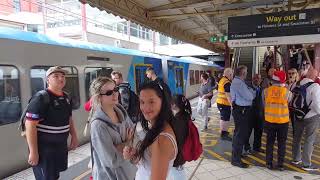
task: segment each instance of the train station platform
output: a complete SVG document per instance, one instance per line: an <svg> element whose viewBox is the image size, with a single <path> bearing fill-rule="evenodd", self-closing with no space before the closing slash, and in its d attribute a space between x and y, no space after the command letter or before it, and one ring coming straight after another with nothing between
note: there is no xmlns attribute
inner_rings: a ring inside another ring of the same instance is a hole
<svg viewBox="0 0 320 180"><path fill-rule="evenodd" d="M209 115L211 119L209 123L209 130L200 134L204 149L203 157L196 161L186 163L185 167L189 178L193 180L213 180L217 179L234 180L282 180L292 180L296 179L311 180L320 179L320 171L316 171L310 173L303 170L299 167L290 163L292 154L291 148L292 140L292 132L289 131L287 145L287 151L285 159L285 171L270 170L265 167L265 154L261 153L250 155L242 160L251 165L248 169L243 169L230 165L231 151L231 142L219 140L219 113L215 105L215 103L209 111ZM90 144L85 144L74 151L70 151L69 156L69 169L61 174L61 180L88 180L91 173L87 167L90 157ZM6 180L34 180L32 169L30 168L5 179ZM318 130L318 136L312 160L313 165L320 167L320 133ZM197 98L191 100L192 107L195 115L196 120L195 123L200 129L202 126L202 119L196 115L195 111L197 104ZM264 134L262 139L263 149L265 150L266 139ZM230 126L229 132L232 133L234 127Z"/></svg>

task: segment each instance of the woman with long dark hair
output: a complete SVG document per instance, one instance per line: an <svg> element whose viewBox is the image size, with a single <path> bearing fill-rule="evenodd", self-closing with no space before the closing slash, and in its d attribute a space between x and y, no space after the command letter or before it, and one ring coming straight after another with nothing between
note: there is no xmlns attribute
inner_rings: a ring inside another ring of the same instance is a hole
<svg viewBox="0 0 320 180"><path fill-rule="evenodd" d="M175 159L178 152L175 133L172 125L174 118L171 109L171 105L168 100L168 96L159 83L153 82L149 82L141 87L139 94L140 104L140 122L146 134L144 138L138 146L136 151L131 147L126 147L123 152L125 159L131 159L132 161L137 163L138 169L135 180L164 180L169 179L168 176L170 170L173 165Z"/></svg>
<svg viewBox="0 0 320 180"><path fill-rule="evenodd" d="M174 128L177 140L178 149L178 153L173 165L171 172L172 178L175 180L187 180L186 172L185 171L183 165L184 165L186 161L183 157L182 151L189 131L188 123L191 119L192 111L190 103L188 99L183 95L176 95L173 97L172 104L172 110L175 117L175 119L173 122L173 128Z"/></svg>

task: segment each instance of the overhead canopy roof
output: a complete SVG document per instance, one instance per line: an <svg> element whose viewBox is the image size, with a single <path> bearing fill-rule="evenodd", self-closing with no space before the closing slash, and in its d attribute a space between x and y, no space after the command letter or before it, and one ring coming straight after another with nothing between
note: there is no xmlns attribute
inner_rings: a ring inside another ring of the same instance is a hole
<svg viewBox="0 0 320 180"><path fill-rule="evenodd" d="M320 0L242 0L159 0L80 0L81 2L90 4L90 5L130 20L139 24L160 32L177 39L217 52L223 52L225 47L223 43L212 43L209 41L210 37L226 35L227 31L228 17L235 16L240 16L254 14L266 13L291 10L320 7Z"/></svg>

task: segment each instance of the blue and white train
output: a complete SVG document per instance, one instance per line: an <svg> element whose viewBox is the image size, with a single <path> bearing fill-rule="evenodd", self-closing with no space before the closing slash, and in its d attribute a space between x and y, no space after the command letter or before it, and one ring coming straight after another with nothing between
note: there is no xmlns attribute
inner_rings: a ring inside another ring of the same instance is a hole
<svg viewBox="0 0 320 180"><path fill-rule="evenodd" d="M155 70L158 76L164 79L168 84L173 94L184 94L188 97L195 96L200 84L200 74L207 70L216 71L222 68L204 60L190 60L158 55L139 51L113 47L109 46L63 39L51 38L44 35L5 28L0 28L0 144L0 178L10 175L22 169L27 167L28 148L25 139L21 137L18 131L18 120L22 110L27 104L30 97L37 91L42 89L46 86L45 73L50 66L57 65L62 66L70 73L66 76L67 82L65 89L70 94L73 99L75 109L73 113L73 117L75 121L81 143L86 143L89 137L83 137L81 132L83 131L87 118L87 114L84 110L83 106L89 97L89 87L92 80L98 76L103 75L109 76L113 70L118 70L122 72L125 80L129 82L135 92L146 79L145 72L147 67L152 66Z"/></svg>

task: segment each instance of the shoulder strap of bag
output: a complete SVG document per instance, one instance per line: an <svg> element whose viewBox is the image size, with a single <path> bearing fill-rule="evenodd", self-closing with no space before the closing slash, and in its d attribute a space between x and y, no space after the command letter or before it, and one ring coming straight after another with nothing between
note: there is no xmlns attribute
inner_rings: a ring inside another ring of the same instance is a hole
<svg viewBox="0 0 320 180"><path fill-rule="evenodd" d="M305 88L306 89L310 86L316 82L309 82L307 83L304 85L303 85ZM306 101L306 97L303 98L305 98L305 102L307 105L307 108L308 110L311 105L312 101L312 99L311 99L309 104L308 105Z"/></svg>
<svg viewBox="0 0 320 180"><path fill-rule="evenodd" d="M91 158L91 168L93 168L94 163L93 152L93 148L91 136L90 137L90 144Z"/></svg>
<svg viewBox="0 0 320 180"><path fill-rule="evenodd" d="M30 105L30 102L32 98L31 97L27 105L24 109L21 115L19 120L20 122L19 128L18 128L21 132L21 136L24 136L25 134L25 116ZM42 96L45 106L46 105L50 103L50 98L48 92L45 90L40 90L42 91L38 91L34 96L38 95Z"/></svg>

